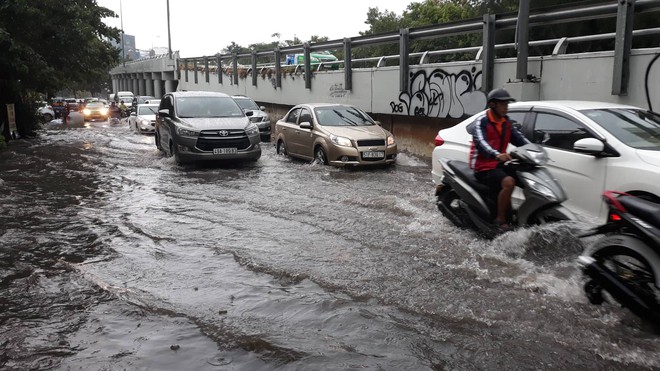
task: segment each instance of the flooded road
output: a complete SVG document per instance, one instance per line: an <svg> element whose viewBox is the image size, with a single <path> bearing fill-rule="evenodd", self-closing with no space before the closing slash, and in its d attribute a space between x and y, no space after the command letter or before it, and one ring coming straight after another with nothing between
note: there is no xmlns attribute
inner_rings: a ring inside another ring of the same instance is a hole
<svg viewBox="0 0 660 371"><path fill-rule="evenodd" d="M349 170L314 165L276 155L272 143L264 143L262 159L252 163L206 167L178 165L155 150L152 136L134 134L125 127L96 123L77 128L47 127L36 140L17 141L0 154L0 370L478 370L515 369L524 370L660 370L660 339L629 313L613 305L591 306L583 295L581 276L574 262L582 246L573 236L576 225L524 229L487 241L453 226L435 209L429 162L402 153L393 168Z"/></svg>

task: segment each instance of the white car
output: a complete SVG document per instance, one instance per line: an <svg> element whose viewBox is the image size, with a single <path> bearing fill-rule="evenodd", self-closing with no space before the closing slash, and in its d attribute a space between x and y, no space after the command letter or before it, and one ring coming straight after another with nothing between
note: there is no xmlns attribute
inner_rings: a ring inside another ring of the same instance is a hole
<svg viewBox="0 0 660 371"><path fill-rule="evenodd" d="M520 130L530 141L543 145L549 156L548 169L557 178L568 194L568 200L563 204L581 219L604 219L607 210L601 199L603 190L613 190L641 196L660 203L660 115L637 107L609 103L580 101L539 101L513 103L509 105L509 118L521 125ZM442 183L442 166L439 159L444 158L467 161L472 139L466 128L480 113L450 128L440 130L435 140L436 145L432 154L432 180L437 185ZM521 202L522 193L518 190L514 195L514 205Z"/></svg>
<svg viewBox="0 0 660 371"><path fill-rule="evenodd" d="M129 129L134 130L139 133L153 133L155 130L156 115L158 111L159 104L150 104L138 104L135 112L131 112L131 114L128 119Z"/></svg>
<svg viewBox="0 0 660 371"><path fill-rule="evenodd" d="M55 113L52 107L46 102L41 101L43 102L39 102L39 107L37 110L39 114L43 119L45 122L49 122L53 120L55 116Z"/></svg>

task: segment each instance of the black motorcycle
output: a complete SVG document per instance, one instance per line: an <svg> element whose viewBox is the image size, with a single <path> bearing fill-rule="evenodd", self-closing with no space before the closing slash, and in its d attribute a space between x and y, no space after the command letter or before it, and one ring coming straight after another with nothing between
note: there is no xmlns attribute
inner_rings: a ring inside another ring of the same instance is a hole
<svg viewBox="0 0 660 371"><path fill-rule="evenodd" d="M511 153L513 160L505 164L515 169L518 179L518 185L524 192L524 202L512 211L511 219L514 226L535 225L558 221L575 219L573 214L560 204L567 199L564 190L544 166L548 160L546 151L541 146L534 144L529 144L516 148ZM437 206L444 216L461 228L470 228L475 230L486 238L492 238L500 232L493 221L496 214L496 200L488 196L488 187L477 180L473 171L466 162L441 158L443 169L442 183L436 188Z"/></svg>
<svg viewBox="0 0 660 371"><path fill-rule="evenodd" d="M578 260L588 280L584 286L586 294L592 304L601 305L605 300L602 292L607 292L612 298L638 316L648 321L660 331L660 204L624 193L612 191L603 192L603 198L609 209L606 223L583 234L579 237L604 235L585 250Z"/></svg>

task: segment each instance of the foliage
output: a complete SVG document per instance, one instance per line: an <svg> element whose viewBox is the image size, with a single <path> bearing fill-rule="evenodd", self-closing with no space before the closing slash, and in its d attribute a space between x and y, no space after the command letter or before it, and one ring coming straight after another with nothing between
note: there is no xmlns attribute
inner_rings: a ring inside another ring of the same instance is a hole
<svg viewBox="0 0 660 371"><path fill-rule="evenodd" d="M17 125L20 132L29 133L36 126L29 106L24 109L18 106L29 105L30 94L38 93L43 96L52 96L57 90L85 90L93 92L102 92L109 80L108 70L119 62L119 50L111 45L110 39L118 40L120 36L118 29L107 26L101 19L108 17L116 17L115 13L108 9L98 6L95 0L69 0L65 2L54 0L27 1L23 0L1 0L0 5L0 54L0 121L6 118L5 104L11 102L17 105Z"/></svg>

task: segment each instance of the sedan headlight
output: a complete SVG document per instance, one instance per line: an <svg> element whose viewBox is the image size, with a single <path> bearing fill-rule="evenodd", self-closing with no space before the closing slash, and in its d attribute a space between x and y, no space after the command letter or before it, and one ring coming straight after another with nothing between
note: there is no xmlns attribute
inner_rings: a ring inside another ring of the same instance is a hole
<svg viewBox="0 0 660 371"><path fill-rule="evenodd" d="M200 132L189 129L182 127L178 127L177 125L176 130L177 135L185 137L195 137L199 136L199 133Z"/></svg>
<svg viewBox="0 0 660 371"><path fill-rule="evenodd" d="M142 119L141 121L140 119L140 123L143 125L147 126L151 123L147 120Z"/></svg>
<svg viewBox="0 0 660 371"><path fill-rule="evenodd" d="M387 144L388 146L393 145L396 143L394 137L392 136L388 136L387 139Z"/></svg>
<svg viewBox="0 0 660 371"><path fill-rule="evenodd" d="M88 109L84 109L83 112L84 115L90 115L91 111Z"/></svg>
<svg viewBox="0 0 660 371"><path fill-rule="evenodd" d="M104 109L100 109L102 110L100 111L103 116L104 114L104 116L108 114L108 109L106 108L102 108Z"/></svg>
<svg viewBox="0 0 660 371"><path fill-rule="evenodd" d="M333 135L331 133L330 137L331 141L335 144L341 146L352 147L352 143L350 139L349 138Z"/></svg>
<svg viewBox="0 0 660 371"><path fill-rule="evenodd" d="M259 129L257 125L251 122L250 122L246 128L245 130L247 135L254 135L259 133Z"/></svg>

